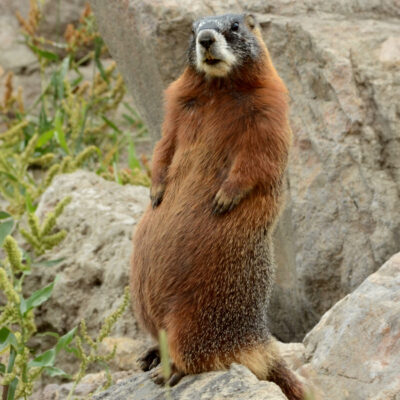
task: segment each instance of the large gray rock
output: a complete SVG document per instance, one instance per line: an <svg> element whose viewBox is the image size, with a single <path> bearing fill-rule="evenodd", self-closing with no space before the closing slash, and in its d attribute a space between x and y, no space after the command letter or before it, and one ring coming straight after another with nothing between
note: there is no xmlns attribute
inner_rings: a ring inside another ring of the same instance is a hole
<svg viewBox="0 0 400 400"><path fill-rule="evenodd" d="M159 128L162 117L162 89L180 74L185 63L185 54L192 21L202 15L248 10L258 13L264 37L279 72L287 84L292 98L291 121L295 139L290 161L288 205L276 235L278 269L277 284L271 308L271 323L273 331L282 340L298 340L319 320L320 316L341 298L353 290L391 255L400 249L400 130L400 65L399 61L400 11L399 0L349 0L265 1L257 0L243 1L142 0L91 0L102 34L126 81L154 139L159 137Z"/></svg>
<svg viewBox="0 0 400 400"><path fill-rule="evenodd" d="M234 400L288 400L278 386L273 383L264 381L259 381L246 367L236 364L232 364L230 370L206 373L184 377L178 385L170 390L169 396L167 390L156 385L149 379L148 374L141 373L134 375L130 378L118 384L113 386L107 391L95 396L94 399L99 400L162 400L170 398L176 400L221 400L225 399Z"/></svg>
<svg viewBox="0 0 400 400"><path fill-rule="evenodd" d="M46 254L46 259L64 259L61 263L54 267L37 267L27 282L27 290L36 290L54 280L55 276L59 277L51 297L40 309L37 314L37 322L39 330L49 330L64 333L78 325L81 319L85 319L90 335L96 335L103 321L121 302L124 287L129 284L130 255L132 250L131 238L134 227L142 214L148 202L148 189L137 186L122 186L114 182L106 181L92 172L78 171L74 173L57 176L41 198L37 212L39 218L54 208L55 204L66 196L71 196L72 200L58 220L58 228L68 230L68 235L60 245ZM146 341L140 333L130 308L116 324L112 334L119 337L128 336L145 345ZM136 356L141 349L139 344ZM133 343L130 348L135 348Z"/></svg>
<svg viewBox="0 0 400 400"><path fill-rule="evenodd" d="M367 279L352 293L340 301L330 310L325 314L321 320L305 338L306 355L311 363L303 369L312 369L317 375L316 383L324 390L327 400L400 400L400 252Z"/></svg>

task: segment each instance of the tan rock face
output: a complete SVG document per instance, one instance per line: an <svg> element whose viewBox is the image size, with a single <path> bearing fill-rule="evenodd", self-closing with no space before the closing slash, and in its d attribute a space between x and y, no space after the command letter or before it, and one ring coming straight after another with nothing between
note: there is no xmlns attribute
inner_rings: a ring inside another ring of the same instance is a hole
<svg viewBox="0 0 400 400"><path fill-rule="evenodd" d="M157 399L194 400L198 399L207 400L221 400L225 399L236 400L288 400L278 386L273 383L264 381L260 382L246 367L236 364L232 364L230 370L206 373L184 377L180 383L171 389L169 398L166 389L155 385L149 378L147 373L136 374L129 378L113 386L105 392L95 396L94 399L99 400L146 400Z"/></svg>
<svg viewBox="0 0 400 400"><path fill-rule="evenodd" d="M400 36L396 37L391 36L386 40L385 40L381 46L379 58L381 62L388 63L400 64Z"/></svg>
<svg viewBox="0 0 400 400"><path fill-rule="evenodd" d="M122 337L109 337L105 338L101 345L100 350L104 355L109 354L113 351L115 345L116 347L116 353L114 358L110 360L109 364L113 370L118 371L129 371L140 370L136 361L143 351L143 338L142 340L128 336Z"/></svg>
<svg viewBox="0 0 400 400"><path fill-rule="evenodd" d="M400 252L367 279L352 293L340 301L330 310L325 314L321 320L305 338L306 352L311 367L318 376L316 383L324 390L326 398L330 400L387 400L400 398Z"/></svg>
<svg viewBox="0 0 400 400"><path fill-rule="evenodd" d="M398 0L334 1L311 0L305 1L242 1L140 0L91 0L103 36L130 88L140 112L147 122L154 138L158 138L162 112L162 89L180 74L185 63L185 54L192 21L202 15L247 11L256 12L275 65L288 86L292 100L291 122L295 138L288 174L289 192L287 207L276 235L276 249L278 266L277 283L270 314L272 330L282 340L299 340L335 302L353 290L391 255L400 249L400 108L400 67L396 60L394 39L400 36L400 9Z"/></svg>
<svg viewBox="0 0 400 400"><path fill-rule="evenodd" d="M98 335L101 324L108 315L117 308L122 299L124 287L129 284L129 262L132 249L131 236L135 226L148 202L148 188L132 186L122 186L113 182L106 181L93 173L78 171L77 172L56 177L52 184L45 192L40 201L37 212L39 216L49 212L59 200L70 195L72 200L58 220L59 229L67 229L68 235L59 247L46 254L46 259L64 259L59 265L52 267L39 267L35 269L28 283L27 291L32 291L44 286L59 275L59 279L54 288L51 298L42 306L37 314L38 330L54 330L63 334L78 325L81 319L85 319L88 327L89 334ZM121 345L113 362L116 371L132 368L137 357L143 350L147 341L139 331L135 320L129 308L116 325L111 335L120 336L128 336L142 341L134 342L108 338L104 344L106 350L112 350L114 344L119 341ZM126 353L128 349L131 354L130 364ZM68 368L72 365L63 365Z"/></svg>

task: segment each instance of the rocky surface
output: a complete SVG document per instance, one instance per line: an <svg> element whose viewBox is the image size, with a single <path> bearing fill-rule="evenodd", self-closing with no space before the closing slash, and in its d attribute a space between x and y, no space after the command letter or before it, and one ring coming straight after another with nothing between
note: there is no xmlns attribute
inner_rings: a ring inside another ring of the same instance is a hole
<svg viewBox="0 0 400 400"><path fill-rule="evenodd" d="M76 400L86 400L90 398L93 393L100 392L104 385L107 385L107 377L103 370L103 372L93 373L86 375L79 384L75 387L73 399ZM36 391L30 398L30 400L66 400L73 386L73 382L58 384L54 383L46 385L44 389ZM129 372L124 371L111 374L114 383L119 383L119 381L127 379L133 372Z"/></svg>
<svg viewBox="0 0 400 400"><path fill-rule="evenodd" d="M124 287L129 284L129 262L132 249L131 236L134 228L148 202L148 188L132 186L122 186L116 183L107 181L90 172L79 171L75 173L57 176L41 198L37 212L39 218L51 210L57 202L67 196L71 196L72 200L58 220L58 228L68 230L68 235L59 247L46 254L46 259L64 259L58 266L37 268L27 282L27 290L36 290L54 280L55 276L59 277L49 301L45 302L37 314L37 324L40 331L50 330L64 334L85 319L91 336L97 334L102 322L121 302ZM103 345L111 351L114 343L123 341L116 358L125 358L115 369L133 369L136 356L143 350L146 340L139 332L130 308L117 323L112 334L118 337L129 336L126 340L108 338Z"/></svg>
<svg viewBox="0 0 400 400"><path fill-rule="evenodd" d="M128 283L129 259L131 248L130 237L136 223L148 202L148 189L121 185L103 180L93 173L79 171L57 177L42 197L38 210L39 216L52 209L55 203L67 194L73 197L59 220L59 227L70 231L62 245L48 253L46 258L65 258L58 267L37 269L28 283L36 289L52 280L57 273L60 277L50 300L42 305L38 313L38 326L41 331L50 329L63 333L75 326L82 317L87 320L89 333L95 334L104 318L119 302L123 288ZM279 348L288 365L315 386L315 399L344 400L399 400L400 393L400 252L367 279L352 293L346 296L327 312L302 343L280 343ZM148 337L138 330L133 314L128 311L119 322L112 337L106 338L101 349L107 354L117 343L116 357L111 363L115 385L103 394L98 395L97 399L162 399L166 393L150 381L147 373L137 372L136 358L150 342ZM171 392L174 399L185 399L191 394L206 399L265 399L284 398L276 386L266 382L259 382L245 367L235 366L229 371L210 373L187 377ZM71 384L51 384L39 393L37 399L65 399ZM77 396L84 396L104 384L105 378L102 374L90 374L78 387ZM68 370L71 365L59 365Z"/></svg>
<svg viewBox="0 0 400 400"><path fill-rule="evenodd" d="M224 371L205 373L199 375L184 377L180 383L171 389L169 396L166 389L156 385L149 379L148 374L141 373L133 376L112 387L106 391L93 397L97 400L162 400L170 398L177 400L220 400L224 399L235 400L286 400L286 398L278 386L270 382L265 381L261 382L246 368L237 364L232 364L230 370Z"/></svg>
<svg viewBox="0 0 400 400"><path fill-rule="evenodd" d="M309 364L302 368L305 372L310 366L318 376L316 382L324 391L328 400L400 400L400 252L383 265L380 269L365 280L352 294L348 295L327 312L321 320L305 338L306 356L309 360Z"/></svg>
<svg viewBox="0 0 400 400"><path fill-rule="evenodd" d="M369 277L352 293L341 300L325 314L321 320L307 336L304 341L305 347L300 343L280 344L280 350L290 366L314 385L314 399L339 400L400 400L400 252L389 260L375 273ZM254 377L245 367L234 365L230 371L204 374L185 378L172 392L172 398L178 400L187 399L192 393L194 398L215 399L233 398L244 399L269 399L272 392L265 387L271 383L253 381ZM146 374L139 373L104 392L95 398L100 399L161 399L162 391L150 382ZM237 377L239 371L241 389L238 390ZM204 397L200 397L197 393L204 393ZM254 385L248 385L249 378Z"/></svg>
<svg viewBox="0 0 400 400"><path fill-rule="evenodd" d="M138 108L148 124L154 138L158 137L162 111L162 89L182 72L191 22L199 16L246 10L256 13L276 67L288 86L292 98L291 121L295 139L289 167L289 192L287 208L276 235L278 265L277 287L271 309L271 323L275 334L282 340L299 340L319 320L320 316L345 295L353 290L400 248L400 126L400 65L399 61L400 25L400 4L398 0L335 1L313 0L245 1L137 0L91 0L103 36L130 88Z"/></svg>

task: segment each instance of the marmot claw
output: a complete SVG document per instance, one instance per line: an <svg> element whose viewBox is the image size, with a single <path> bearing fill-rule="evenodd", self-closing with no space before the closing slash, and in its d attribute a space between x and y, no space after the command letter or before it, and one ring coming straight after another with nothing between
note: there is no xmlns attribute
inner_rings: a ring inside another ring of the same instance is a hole
<svg viewBox="0 0 400 400"><path fill-rule="evenodd" d="M154 186L152 186L150 192L150 196L151 202L153 209L160 205L160 204L162 201L165 189L165 185L161 184Z"/></svg>
<svg viewBox="0 0 400 400"><path fill-rule="evenodd" d="M220 189L216 195L214 199L212 210L213 214L222 214L230 211L240 202L241 196L239 195L233 197L227 196L227 195L223 189Z"/></svg>

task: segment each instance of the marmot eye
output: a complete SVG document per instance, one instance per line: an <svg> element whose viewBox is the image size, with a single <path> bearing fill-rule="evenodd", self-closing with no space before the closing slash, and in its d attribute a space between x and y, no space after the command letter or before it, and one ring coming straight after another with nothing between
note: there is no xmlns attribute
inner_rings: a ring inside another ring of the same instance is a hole
<svg viewBox="0 0 400 400"><path fill-rule="evenodd" d="M231 26L231 30L234 31L238 31L239 27L239 23L238 22L234 22Z"/></svg>

